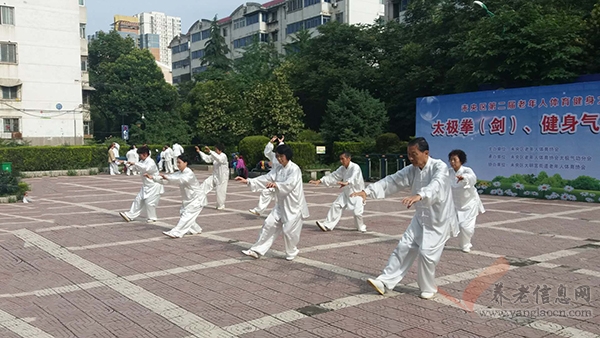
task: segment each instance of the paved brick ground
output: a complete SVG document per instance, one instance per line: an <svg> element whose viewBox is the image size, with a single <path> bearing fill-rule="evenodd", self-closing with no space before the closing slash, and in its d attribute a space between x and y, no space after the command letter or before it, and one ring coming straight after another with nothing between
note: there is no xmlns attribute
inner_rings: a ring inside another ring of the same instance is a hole
<svg viewBox="0 0 600 338"><path fill-rule="evenodd" d="M364 218L370 232L363 234L354 231L351 213L347 212L334 232L322 233L313 222L323 218L339 190L310 186L305 187L311 215L303 227L299 257L291 263L283 259L283 240L279 237L268 256L255 261L239 253L256 240L263 218L253 216L246 211L256 205L259 195L230 180L225 212L214 210L214 194L209 195L209 205L198 218L204 234L172 241L160 232L177 224L180 200L178 188L168 187L158 209L160 223L123 222L117 212L127 210L140 186L140 177L100 176L31 179L33 204L0 204L0 337L174 337L596 337L600 335L600 313L598 298L600 286L600 205L484 196L487 213L479 217L472 254L465 254L456 248L456 238L449 241L437 271L440 293L432 301L419 300L414 267L394 291L380 297L367 284L364 279L379 274L413 214L398 203L403 194L384 201L368 201ZM199 179L205 179L207 172L197 172Z"/></svg>

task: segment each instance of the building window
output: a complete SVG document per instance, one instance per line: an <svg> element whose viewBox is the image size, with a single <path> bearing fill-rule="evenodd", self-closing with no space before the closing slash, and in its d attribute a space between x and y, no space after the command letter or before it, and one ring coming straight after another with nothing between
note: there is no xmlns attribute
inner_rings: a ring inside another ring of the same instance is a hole
<svg viewBox="0 0 600 338"><path fill-rule="evenodd" d="M82 56L81 59L81 71L86 72L88 71L88 61L87 56Z"/></svg>
<svg viewBox="0 0 600 338"><path fill-rule="evenodd" d="M288 13L291 12L301 10L303 7L303 0L290 0L288 3Z"/></svg>
<svg viewBox="0 0 600 338"><path fill-rule="evenodd" d="M20 131L19 126L20 125L19 120L18 118L4 118L3 120L4 128L4 132L18 132Z"/></svg>
<svg viewBox="0 0 600 338"><path fill-rule="evenodd" d="M277 42L278 40L278 34L277 32L273 32L272 34L271 32L271 42Z"/></svg>
<svg viewBox="0 0 600 338"><path fill-rule="evenodd" d="M0 24L5 25L14 25L14 7L2 6L0 6Z"/></svg>
<svg viewBox="0 0 600 338"><path fill-rule="evenodd" d="M16 55L17 53L17 49L16 44L12 43L4 42L0 42L0 62L7 63L17 63L17 59Z"/></svg>
<svg viewBox="0 0 600 338"><path fill-rule="evenodd" d="M85 0L79 0L79 4L80 6L84 6L85 4Z"/></svg>
<svg viewBox="0 0 600 338"><path fill-rule="evenodd" d="M344 19L344 13L342 12L338 13L337 13L335 18L337 22L342 23L344 22L343 17Z"/></svg>
<svg viewBox="0 0 600 338"><path fill-rule="evenodd" d="M196 42L201 40L201 33L200 32L192 34L192 42Z"/></svg>
<svg viewBox="0 0 600 338"><path fill-rule="evenodd" d="M87 136L93 135L93 121L83 121L83 134Z"/></svg>
<svg viewBox="0 0 600 338"><path fill-rule="evenodd" d="M209 39L211 35L210 30L205 30L201 32L201 36L202 40Z"/></svg>
<svg viewBox="0 0 600 338"><path fill-rule="evenodd" d="M321 3L321 0L304 0L304 7L306 7L317 4Z"/></svg>
<svg viewBox="0 0 600 338"><path fill-rule="evenodd" d="M204 57L205 51L203 50L192 51L192 59L200 59Z"/></svg>
<svg viewBox="0 0 600 338"><path fill-rule="evenodd" d="M86 37L86 32L85 34L86 28L86 24L82 23L80 23L80 38L85 39Z"/></svg>
<svg viewBox="0 0 600 338"><path fill-rule="evenodd" d="M246 18L246 25L250 25L255 24L259 22L259 13L258 13L251 15Z"/></svg>
<svg viewBox="0 0 600 338"><path fill-rule="evenodd" d="M234 30L238 30L236 29L242 28L246 26L246 18L242 18L234 20L233 29Z"/></svg>
<svg viewBox="0 0 600 338"><path fill-rule="evenodd" d="M222 30L222 35L223 37L227 37L227 30L228 29L224 28Z"/></svg>
<svg viewBox="0 0 600 338"><path fill-rule="evenodd" d="M401 0L400 9L401 12L407 10L408 8L409 0Z"/></svg>
<svg viewBox="0 0 600 338"><path fill-rule="evenodd" d="M16 86L10 87L1 86L2 94L2 99L5 100L15 100L19 99L19 92L20 86Z"/></svg>

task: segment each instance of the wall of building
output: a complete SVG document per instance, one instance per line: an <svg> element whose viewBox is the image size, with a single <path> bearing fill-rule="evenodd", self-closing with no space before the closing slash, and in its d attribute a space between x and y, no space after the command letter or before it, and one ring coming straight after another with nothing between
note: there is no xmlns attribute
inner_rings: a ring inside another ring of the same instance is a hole
<svg viewBox="0 0 600 338"><path fill-rule="evenodd" d="M82 15L78 1L66 0L30 0L26 1L6 0L0 5L14 7L14 26L0 24L0 41L17 42L17 64L0 63L0 78L21 81L20 96L19 100L0 100L0 118L16 118L21 120L19 128L23 138L35 144L83 144L83 123L82 82L85 78L81 69L82 56L87 55L87 44L85 38L85 26L79 26ZM12 135L5 133L3 128L0 137L9 139ZM63 109L56 109L59 103Z"/></svg>

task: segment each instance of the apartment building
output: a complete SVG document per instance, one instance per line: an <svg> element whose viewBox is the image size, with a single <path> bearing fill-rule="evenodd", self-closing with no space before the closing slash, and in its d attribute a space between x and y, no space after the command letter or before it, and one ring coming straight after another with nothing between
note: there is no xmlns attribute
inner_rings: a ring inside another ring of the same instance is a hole
<svg viewBox="0 0 600 338"><path fill-rule="evenodd" d="M149 40L155 39L158 35L158 41L155 41L159 49L158 54L159 56L156 60L169 65L172 63L172 58L171 53L168 47L173 38L181 34L181 18L169 16L164 13L158 12L144 12L135 15L139 23L139 34L146 40L151 39ZM143 37L148 34L155 35L147 37Z"/></svg>
<svg viewBox="0 0 600 338"><path fill-rule="evenodd" d="M271 42L280 53L284 53L285 45L293 41L293 35L304 28L315 34L318 26L334 21L349 24L371 24L385 15L384 0L274 0L263 4L251 2L241 5L233 11L231 15L219 21L220 29L231 52L229 57L233 59L241 57L245 47L249 45L256 39L262 42ZM190 28L186 34L179 36L172 40L169 46L172 54L172 61L173 83L178 83L191 79L194 74L204 70L201 64L206 43L210 37L210 30L211 20L203 19L195 22Z"/></svg>
<svg viewBox="0 0 600 338"><path fill-rule="evenodd" d="M84 137L91 137L92 131L89 110L89 93L94 89L89 86L89 77L87 73L87 49L86 30L87 14L84 0L4 0L0 5L0 88L2 92L0 99L0 118L2 122L1 139L25 140L37 145L83 144Z"/></svg>

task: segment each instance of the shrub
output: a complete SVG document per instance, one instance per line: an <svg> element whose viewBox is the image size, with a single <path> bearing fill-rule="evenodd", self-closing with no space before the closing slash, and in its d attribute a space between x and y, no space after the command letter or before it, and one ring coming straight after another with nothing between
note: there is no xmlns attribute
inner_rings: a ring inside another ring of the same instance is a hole
<svg viewBox="0 0 600 338"><path fill-rule="evenodd" d="M316 151L315 147L312 143L302 142L285 142L292 148L293 154L293 162L302 168L304 168L316 162Z"/></svg>
<svg viewBox="0 0 600 338"><path fill-rule="evenodd" d="M317 145L323 145L325 144L323 139L320 133L317 132L309 129L308 129L301 131L296 138L297 142L306 142L311 143Z"/></svg>
<svg viewBox="0 0 600 338"><path fill-rule="evenodd" d="M67 176L77 176L77 171L73 170L68 170L67 172Z"/></svg>
<svg viewBox="0 0 600 338"><path fill-rule="evenodd" d="M600 180L597 179L589 176L580 176L575 179L567 182L570 185L576 189L589 190L593 190L600 191Z"/></svg>
<svg viewBox="0 0 600 338"><path fill-rule="evenodd" d="M373 146L365 142L334 142L333 146L333 150L332 157L337 158L342 152L350 152L352 156L359 156L364 154L370 151L370 149Z"/></svg>
<svg viewBox="0 0 600 338"><path fill-rule="evenodd" d="M12 174L6 171L0 171L0 196L15 195L19 190L19 180L17 176Z"/></svg>
<svg viewBox="0 0 600 338"><path fill-rule="evenodd" d="M5 162L12 162L13 171L36 171L57 170L84 169L92 167L106 166L108 148L104 146L55 146L31 146L27 147L0 148L0 161Z"/></svg>
<svg viewBox="0 0 600 338"><path fill-rule="evenodd" d="M385 154L406 154L407 150L407 146L408 142L401 141L397 134L393 133L387 133L377 136L375 150L380 153Z"/></svg>
<svg viewBox="0 0 600 338"><path fill-rule="evenodd" d="M264 149L266 145L269 141L269 138L265 136L247 136L240 141L238 146L239 152L244 158L247 168L253 168L258 162L264 158Z"/></svg>

